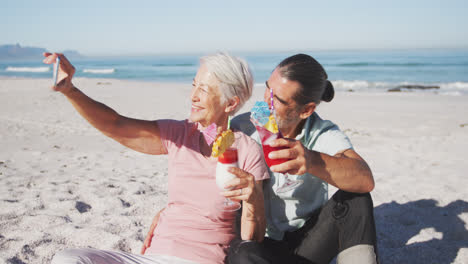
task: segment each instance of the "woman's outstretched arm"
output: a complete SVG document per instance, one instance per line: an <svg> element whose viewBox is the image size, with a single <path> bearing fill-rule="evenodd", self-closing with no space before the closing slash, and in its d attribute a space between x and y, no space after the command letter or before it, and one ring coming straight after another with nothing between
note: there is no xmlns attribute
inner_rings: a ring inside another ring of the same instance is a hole
<svg viewBox="0 0 468 264"><path fill-rule="evenodd" d="M132 149L141 152L149 154L166 154L166 150L161 141L157 121L138 120L120 115L116 111L104 104L94 100L85 94L73 85L72 80L75 70L73 66L63 54L52 53L44 53L45 58L43 63L50 64L54 63L58 56L60 59L57 84L51 88L65 95L77 111L93 126L107 136Z"/></svg>

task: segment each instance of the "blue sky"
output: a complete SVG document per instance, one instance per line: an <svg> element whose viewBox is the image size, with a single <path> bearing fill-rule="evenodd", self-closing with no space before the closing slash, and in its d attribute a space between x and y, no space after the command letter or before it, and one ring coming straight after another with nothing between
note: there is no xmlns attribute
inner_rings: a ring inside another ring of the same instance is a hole
<svg viewBox="0 0 468 264"><path fill-rule="evenodd" d="M24 46L42 47L55 51L74 49L86 55L128 55L174 53L205 53L219 50L232 51L250 51L255 52L354 49L458 48L468 48L468 3L464 1L406 0L380 1L365 0L295 1L291 0L275 1L238 0L234 1L201 1L115 0L111 1L99 0L62 1L8 0L0 3L0 44L10 44L19 43Z"/></svg>

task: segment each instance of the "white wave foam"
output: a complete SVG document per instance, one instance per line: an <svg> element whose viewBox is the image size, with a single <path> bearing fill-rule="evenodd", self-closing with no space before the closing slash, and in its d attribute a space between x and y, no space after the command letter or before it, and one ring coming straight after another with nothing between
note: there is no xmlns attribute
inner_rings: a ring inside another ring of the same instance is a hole
<svg viewBox="0 0 468 264"><path fill-rule="evenodd" d="M366 90L380 90L380 91L395 87L399 85L403 85L403 83L399 84L390 83L384 82L373 82L362 80L347 81L343 80L334 80L336 81L331 81L335 89L335 90L342 91L347 91L351 90L355 91Z"/></svg>
<svg viewBox="0 0 468 264"><path fill-rule="evenodd" d="M459 90L468 91L468 83L464 82L452 82L450 83L444 83L440 84L441 89L454 90Z"/></svg>
<svg viewBox="0 0 468 264"><path fill-rule="evenodd" d="M83 71L84 73L99 74L111 74L115 72L115 69L113 68L109 68L111 69L84 69Z"/></svg>
<svg viewBox="0 0 468 264"><path fill-rule="evenodd" d="M461 95L468 95L468 82L455 82L439 83L397 82L374 82L362 80L344 81L346 80L335 80L331 81L336 91L340 91L371 92L386 92L390 89L395 88L399 86L410 85L435 86L439 86L441 88L437 89L419 90L417 89L411 90L411 92L435 92L439 94L448 95L460 96ZM263 83L256 83L254 87L263 87L266 85ZM401 89L405 91L409 91L408 89Z"/></svg>
<svg viewBox="0 0 468 264"><path fill-rule="evenodd" d="M31 72L36 73L43 72L47 72L51 69L48 67L14 67L8 66L6 69L7 72Z"/></svg>
<svg viewBox="0 0 468 264"><path fill-rule="evenodd" d="M389 89L399 87L397 86L410 85L437 86L439 86L439 89L419 90L413 90L416 92L433 92L435 91L441 94L452 95L459 95L468 94L468 82L459 82L437 83L428 83L400 82L396 83L388 82L373 82L361 80L348 81L342 80L338 80L334 81L331 81L336 91L362 91L381 92L385 92Z"/></svg>
<svg viewBox="0 0 468 264"><path fill-rule="evenodd" d="M468 93L468 83L466 82L452 82L448 83L443 83L439 84L440 88L440 93L447 95L467 95Z"/></svg>

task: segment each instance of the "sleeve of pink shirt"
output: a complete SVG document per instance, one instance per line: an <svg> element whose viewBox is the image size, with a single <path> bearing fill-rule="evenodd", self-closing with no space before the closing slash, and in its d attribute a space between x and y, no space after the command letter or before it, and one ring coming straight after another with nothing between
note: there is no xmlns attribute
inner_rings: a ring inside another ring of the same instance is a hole
<svg viewBox="0 0 468 264"><path fill-rule="evenodd" d="M157 121L159 131L161 140L163 144L168 152L174 147L179 148L183 142L185 135L189 129L188 123L184 120L161 119Z"/></svg>
<svg viewBox="0 0 468 264"><path fill-rule="evenodd" d="M236 131L236 140L234 144L238 150L239 159L239 167L253 175L257 181L266 179L270 178L269 174L268 169L264 160L263 156L263 152L261 146L254 140L240 131Z"/></svg>

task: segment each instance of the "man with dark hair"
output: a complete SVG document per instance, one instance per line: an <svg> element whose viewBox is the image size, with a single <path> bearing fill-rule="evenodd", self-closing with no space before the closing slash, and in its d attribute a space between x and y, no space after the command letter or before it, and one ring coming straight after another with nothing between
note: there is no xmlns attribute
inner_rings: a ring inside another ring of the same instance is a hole
<svg viewBox="0 0 468 264"><path fill-rule="evenodd" d="M230 263L328 263L336 256L338 263L377 263L375 226L373 214L373 204L369 193L374 187L374 180L370 169L365 161L354 150L347 136L331 121L321 119L315 110L320 101L330 102L334 96L334 89L323 68L313 57L303 54L297 54L282 61L275 69L266 83L264 100L270 104L270 92L273 91L273 100L278 126L284 137L271 143L271 147L286 147L286 149L270 152L269 159L288 159L289 161L270 167L270 182L264 185L264 192L267 227L265 240L261 243L236 239L232 242L227 260ZM240 129L260 143L258 132L250 121L250 113L245 113L235 118L232 123L234 128ZM283 193L277 192L277 187L282 185L285 173L290 173L289 177L304 182L293 190ZM339 189L328 201L328 184L335 186Z"/></svg>

